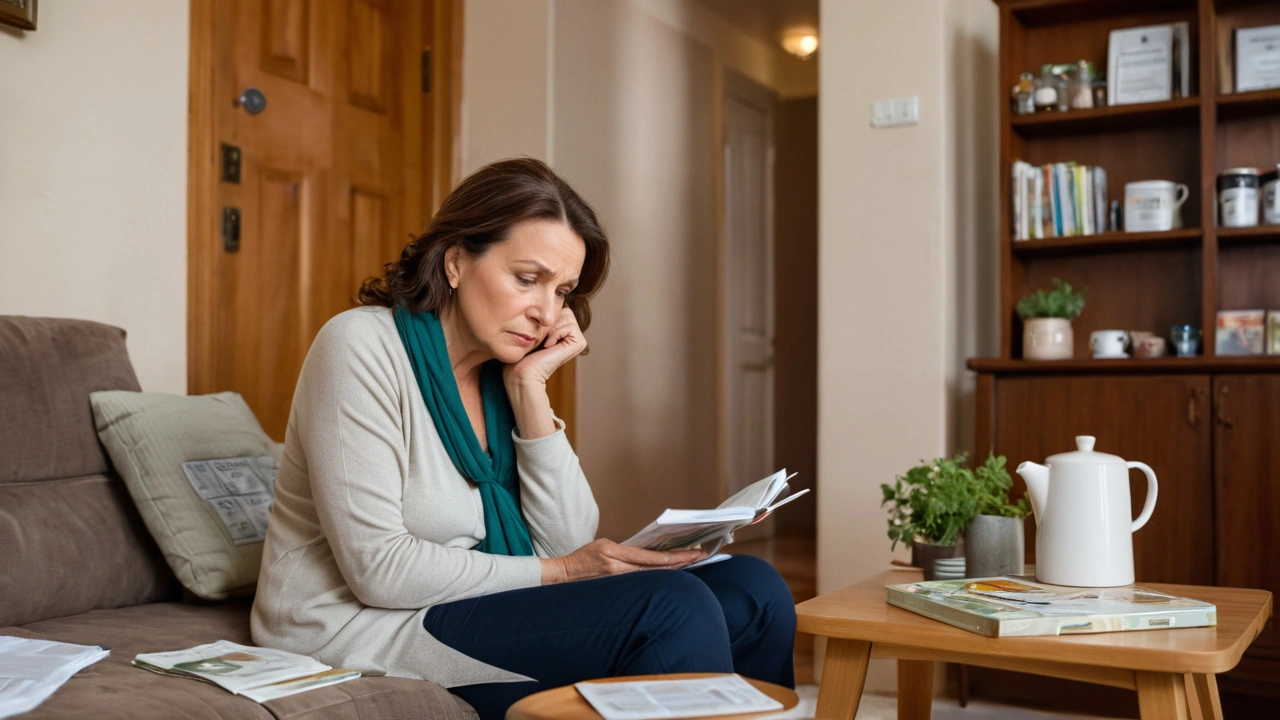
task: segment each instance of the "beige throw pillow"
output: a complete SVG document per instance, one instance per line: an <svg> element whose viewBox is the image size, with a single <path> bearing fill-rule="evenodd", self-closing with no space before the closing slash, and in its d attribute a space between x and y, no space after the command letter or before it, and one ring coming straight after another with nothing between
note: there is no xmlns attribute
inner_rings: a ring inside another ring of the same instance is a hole
<svg viewBox="0 0 1280 720"><path fill-rule="evenodd" d="M233 391L199 397L124 391L100 391L89 395L99 436L171 569L186 588L201 598L216 600L253 593L259 571L263 544L253 526L263 527L275 472L278 468L282 448L268 437L241 396ZM213 474L208 463L191 467L194 479L189 479L182 463L229 458L260 459L238 464L243 486L234 488L233 472ZM258 515L248 522L255 509L246 503L258 504Z"/></svg>

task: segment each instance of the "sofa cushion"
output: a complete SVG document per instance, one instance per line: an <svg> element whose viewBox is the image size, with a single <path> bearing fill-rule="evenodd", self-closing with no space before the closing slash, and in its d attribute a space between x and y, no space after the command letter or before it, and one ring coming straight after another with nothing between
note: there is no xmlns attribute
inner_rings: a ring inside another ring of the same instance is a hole
<svg viewBox="0 0 1280 720"><path fill-rule="evenodd" d="M102 608L112 608L174 598L181 590L142 523L122 482L113 476L95 475L81 478L39 482L0 484L0 626L15 625Z"/></svg>
<svg viewBox="0 0 1280 720"><path fill-rule="evenodd" d="M187 461L270 456L278 468L279 448L263 431L250 409L238 394L230 392L201 396L189 396L121 391L94 392L90 397L97 430L144 521L173 572L186 588L203 599L220 599L252 592L259 572L263 542L259 540L237 545L227 527L217 508L193 488L181 465ZM254 528L236 499L217 500L250 531ZM252 486L267 492L271 488L260 483L274 481L274 469L269 476L259 479L255 470L248 473ZM219 489L215 495L225 492L217 477L205 484ZM259 493L262 508L268 508L269 494Z"/></svg>
<svg viewBox="0 0 1280 720"><path fill-rule="evenodd" d="M290 720L424 718L475 720L476 716L467 704L432 682L397 678L364 678L271 701L263 706L207 683L155 674L129 665L138 653L183 649L220 639L250 645L248 601L233 601L211 605L163 603L92 612L33 623L17 628L0 628L0 634L47 639L110 648L110 656L73 677L35 711L22 716L22 720L145 718L286 718Z"/></svg>
<svg viewBox="0 0 1280 720"><path fill-rule="evenodd" d="M86 476L104 473L110 467L96 435L88 396L96 390L140 390L126 351L124 330L90 321L0 315L0 439L0 484Z"/></svg>

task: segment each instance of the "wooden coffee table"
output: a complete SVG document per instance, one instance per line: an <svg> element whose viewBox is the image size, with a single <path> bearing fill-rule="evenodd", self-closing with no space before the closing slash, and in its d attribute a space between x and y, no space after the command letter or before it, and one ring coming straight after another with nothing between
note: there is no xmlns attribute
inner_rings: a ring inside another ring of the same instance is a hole
<svg viewBox="0 0 1280 720"><path fill-rule="evenodd" d="M920 581L920 571L886 571L851 586L813 598L797 606L798 631L828 637L819 691L816 719L853 720L859 704L870 657L898 659L899 718L930 718L934 663L939 661L1031 673L1136 690L1142 719L1222 718L1215 675L1232 669L1272 615L1272 593L1260 590L1145 583L1139 585L1175 595L1189 597L1215 604L1218 610L1217 627L1107 633L1053 637L987 638L887 604L885 585Z"/></svg>
<svg viewBox="0 0 1280 720"><path fill-rule="evenodd" d="M506 720L602 720L600 716L573 686L569 685L544 691L525 697L512 706L506 713ZM794 690L743 676L751 685L783 704L783 710L794 708L800 702ZM681 673L679 674L653 675L608 678L592 681L602 683L632 681L690 679L716 677L718 673ZM739 714L713 716L717 720L735 720L758 717L783 711L769 711L764 713Z"/></svg>

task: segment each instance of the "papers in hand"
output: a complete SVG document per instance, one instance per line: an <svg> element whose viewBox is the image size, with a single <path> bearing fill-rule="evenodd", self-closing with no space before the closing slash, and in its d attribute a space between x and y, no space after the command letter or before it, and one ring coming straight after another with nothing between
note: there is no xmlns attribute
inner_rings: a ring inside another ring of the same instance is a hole
<svg viewBox="0 0 1280 720"><path fill-rule="evenodd" d="M580 693L605 720L648 720L654 718L680 718L760 712L784 709L782 703L769 697L737 675L726 675L709 678L606 683L585 682L574 685Z"/></svg>
<svg viewBox="0 0 1280 720"><path fill-rule="evenodd" d="M732 542L732 533L742 527L762 521L778 508L807 493L807 488L780 500L776 499L790 487L786 484L795 474L788 475L784 469L750 485L729 498L716 509L700 510L668 509L654 521L621 544L655 550L670 550L711 544L714 548L706 548L708 555L713 555L725 544Z"/></svg>
<svg viewBox="0 0 1280 720"><path fill-rule="evenodd" d="M109 651L97 646L88 646L0 635L0 718L6 718L33 710L80 670L101 660L109 655Z"/></svg>
<svg viewBox="0 0 1280 720"><path fill-rule="evenodd" d="M132 662L135 666L154 672L198 679L215 684L235 694L242 695L260 703L273 699L358 678L361 674L354 671L334 669L309 657L273 649L245 646L221 640L181 651L138 654Z"/></svg>

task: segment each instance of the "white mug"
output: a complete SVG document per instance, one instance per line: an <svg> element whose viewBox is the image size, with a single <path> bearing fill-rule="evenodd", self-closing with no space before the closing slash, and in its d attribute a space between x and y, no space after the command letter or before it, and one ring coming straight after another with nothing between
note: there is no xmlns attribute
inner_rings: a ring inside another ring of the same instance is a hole
<svg viewBox="0 0 1280 720"><path fill-rule="evenodd" d="M1182 227L1181 208L1189 196L1189 186L1162 180L1148 180L1125 184L1124 227L1125 232L1144 232L1167 231Z"/></svg>
<svg viewBox="0 0 1280 720"><path fill-rule="evenodd" d="M1090 348L1095 357L1119 357L1124 355L1129 339L1128 333L1123 330L1100 330L1090 334Z"/></svg>

